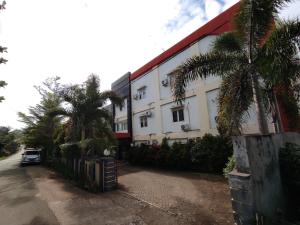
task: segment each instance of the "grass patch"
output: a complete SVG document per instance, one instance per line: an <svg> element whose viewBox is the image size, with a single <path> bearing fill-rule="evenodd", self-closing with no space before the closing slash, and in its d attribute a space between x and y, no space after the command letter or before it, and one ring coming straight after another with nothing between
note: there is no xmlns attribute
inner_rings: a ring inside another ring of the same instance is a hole
<svg viewBox="0 0 300 225"><path fill-rule="evenodd" d="M3 160L8 157L6 156L0 156L0 160Z"/></svg>

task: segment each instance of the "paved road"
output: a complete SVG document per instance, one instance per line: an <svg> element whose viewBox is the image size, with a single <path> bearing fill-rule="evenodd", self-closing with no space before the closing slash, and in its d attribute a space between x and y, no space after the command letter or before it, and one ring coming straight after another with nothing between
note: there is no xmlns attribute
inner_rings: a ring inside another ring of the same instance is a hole
<svg viewBox="0 0 300 225"><path fill-rule="evenodd" d="M31 177L27 174L25 169L20 167L21 152L18 153L4 160L0 161L0 225L57 225L59 224L55 216L48 206L47 203L38 197L38 191Z"/></svg>
<svg viewBox="0 0 300 225"><path fill-rule="evenodd" d="M0 225L104 225L188 225L189 223L181 216L175 215L131 197L119 191L102 194L94 194L88 193L76 187L53 172L46 169L40 166L19 167L19 162L21 157L20 153L9 158L1 161L0 162Z"/></svg>

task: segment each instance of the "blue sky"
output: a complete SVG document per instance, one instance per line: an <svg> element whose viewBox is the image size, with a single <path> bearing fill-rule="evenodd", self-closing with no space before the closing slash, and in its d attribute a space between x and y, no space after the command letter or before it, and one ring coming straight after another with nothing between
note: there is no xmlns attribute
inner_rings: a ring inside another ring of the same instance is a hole
<svg viewBox="0 0 300 225"><path fill-rule="evenodd" d="M0 125L7 125L17 128L23 125L17 121L17 111L27 112L28 106L37 104L40 97L33 87L42 83L47 77L60 76L62 83L82 83L91 72L99 75L101 80L101 89L106 90L110 88L111 83L128 71L134 71L165 50L235 3L235 0L118 0L7 0L7 9L0 13L0 35L1 45L8 47L8 53L4 56L9 60L7 64L0 66L0 80L8 81L8 86L4 89L0 89L0 96L4 95L6 99L0 106ZM282 12L283 17L294 17L299 15L300 1L296 1L289 8Z"/></svg>

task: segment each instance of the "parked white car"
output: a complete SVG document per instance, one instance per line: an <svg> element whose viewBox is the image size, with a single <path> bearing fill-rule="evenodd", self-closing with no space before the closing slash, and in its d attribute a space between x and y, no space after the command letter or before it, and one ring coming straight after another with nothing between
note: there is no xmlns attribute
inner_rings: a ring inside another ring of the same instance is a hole
<svg viewBox="0 0 300 225"><path fill-rule="evenodd" d="M24 148L24 153L22 155L21 165L32 164L39 164L41 161L41 150L37 149L29 148L25 149Z"/></svg>

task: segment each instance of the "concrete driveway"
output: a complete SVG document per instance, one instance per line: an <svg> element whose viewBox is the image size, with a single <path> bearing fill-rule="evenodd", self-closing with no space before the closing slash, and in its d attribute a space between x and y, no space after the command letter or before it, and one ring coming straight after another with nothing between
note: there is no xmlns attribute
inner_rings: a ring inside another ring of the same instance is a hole
<svg viewBox="0 0 300 225"><path fill-rule="evenodd" d="M187 224L208 225L233 225L233 220L231 203L228 184L226 180L221 176L206 174L183 172L170 172L159 170L154 170L127 166L123 166L119 171L119 183L122 190L128 194L151 204L161 209L178 216L184 219Z"/></svg>
<svg viewBox="0 0 300 225"><path fill-rule="evenodd" d="M102 194L92 194L78 188L55 173L40 166L19 167L19 162L21 157L20 153L7 159L0 161L0 225L104 225L174 225L178 224L183 225L189 224L186 219L178 215L173 214L164 210L146 203L128 195L120 191Z"/></svg>

